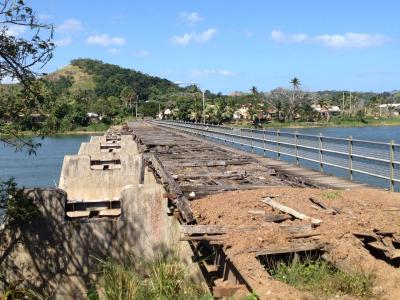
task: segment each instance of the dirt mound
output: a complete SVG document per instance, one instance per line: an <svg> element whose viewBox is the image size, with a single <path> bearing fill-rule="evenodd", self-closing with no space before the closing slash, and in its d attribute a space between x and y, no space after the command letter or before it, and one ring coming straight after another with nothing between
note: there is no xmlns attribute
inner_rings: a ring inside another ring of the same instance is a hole
<svg viewBox="0 0 400 300"><path fill-rule="evenodd" d="M273 280L255 256L264 249L295 248L302 245L315 244L326 245L325 258L340 268L374 275L374 294L376 299L400 299L400 288L397 283L400 279L399 265L400 231L400 194L372 189L362 189L343 191L308 189L301 188L268 188L257 190L228 192L211 196L191 202L191 206L198 224L213 225L256 226L255 231L233 231L227 234L225 239L219 243L223 244L225 252L250 283L260 297L267 299L299 299L307 295L281 282ZM281 212L260 200L271 199L280 205L288 207L311 218L323 220L319 226L313 226L309 220L301 220ZM311 197L318 202L310 201Z"/></svg>

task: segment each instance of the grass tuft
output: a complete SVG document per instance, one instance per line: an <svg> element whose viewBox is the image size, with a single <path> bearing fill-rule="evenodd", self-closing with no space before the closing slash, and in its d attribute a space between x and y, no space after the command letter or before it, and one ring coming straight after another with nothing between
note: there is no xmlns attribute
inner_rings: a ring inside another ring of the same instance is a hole
<svg viewBox="0 0 400 300"><path fill-rule="evenodd" d="M175 257L160 257L150 261L136 261L135 266L123 265L111 261L103 262L100 284L104 291L107 299L111 300L134 299L140 300L155 299L183 299L212 299L211 295L205 291L202 287L198 286L192 282L187 271L187 267Z"/></svg>
<svg viewBox="0 0 400 300"><path fill-rule="evenodd" d="M340 191L326 191L321 194L322 196L323 197L329 200L334 200L342 197L342 193L341 195Z"/></svg>
<svg viewBox="0 0 400 300"><path fill-rule="evenodd" d="M353 273L346 272L341 270L321 259L314 261L306 260L304 261L294 261L290 264L282 262L278 263L270 268L270 273L274 279L280 280L301 290L308 291L318 297L324 298L348 295L359 298L369 298L373 297L372 286L373 288L373 276L355 272Z"/></svg>

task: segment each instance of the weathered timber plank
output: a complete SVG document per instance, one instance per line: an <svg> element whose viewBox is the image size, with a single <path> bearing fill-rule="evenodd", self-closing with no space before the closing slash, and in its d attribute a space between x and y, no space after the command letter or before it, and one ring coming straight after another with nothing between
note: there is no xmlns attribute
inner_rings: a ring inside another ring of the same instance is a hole
<svg viewBox="0 0 400 300"><path fill-rule="evenodd" d="M277 248L269 248L261 250L257 252L256 251L256 256L274 255L279 254L287 254L294 253L311 251L318 250L322 250L326 245L327 244L319 243L306 243L308 244L295 245L287 247Z"/></svg>
<svg viewBox="0 0 400 300"><path fill-rule="evenodd" d="M181 232L181 233L189 235L198 234L225 234L229 232L248 232L256 230L260 228L256 226L238 226L218 225L182 225Z"/></svg>
<svg viewBox="0 0 400 300"><path fill-rule="evenodd" d="M275 201L269 197L267 197L261 200L261 201L266 204L271 206L272 208L276 209L293 216L296 218L306 221L310 221L312 224L317 225L321 224L323 222L322 220L311 217L310 217L291 208L281 204Z"/></svg>
<svg viewBox="0 0 400 300"><path fill-rule="evenodd" d="M194 221L193 213L190 207L189 202L183 194L179 187L176 183L174 179L168 174L158 159L154 154L146 155L146 159L149 160L163 181L169 185L170 192L177 195L177 197L174 201L178 209L187 223Z"/></svg>

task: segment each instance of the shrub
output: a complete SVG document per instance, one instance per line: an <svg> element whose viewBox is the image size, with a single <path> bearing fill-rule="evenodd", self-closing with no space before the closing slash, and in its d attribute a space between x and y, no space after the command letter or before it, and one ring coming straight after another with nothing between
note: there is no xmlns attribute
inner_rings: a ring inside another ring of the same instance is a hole
<svg viewBox="0 0 400 300"><path fill-rule="evenodd" d="M5 219L8 224L13 224L30 223L34 219L40 216L41 214L39 210L32 200L25 195L23 188L18 188L14 178L11 178L7 181L0 181L0 209L3 209L5 212Z"/></svg>

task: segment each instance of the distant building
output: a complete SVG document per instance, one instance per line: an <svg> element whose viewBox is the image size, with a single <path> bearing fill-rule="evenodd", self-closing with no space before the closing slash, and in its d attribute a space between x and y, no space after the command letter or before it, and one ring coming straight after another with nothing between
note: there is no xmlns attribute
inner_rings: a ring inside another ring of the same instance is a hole
<svg viewBox="0 0 400 300"><path fill-rule="evenodd" d="M245 120L250 119L249 107L246 105L242 105L240 109L236 110L233 114L233 119L235 120L239 120L243 119Z"/></svg>
<svg viewBox="0 0 400 300"><path fill-rule="evenodd" d="M382 104L378 105L379 110L379 114L380 116L384 115L388 115L392 114L396 116L398 116L400 111L400 103L389 103L387 104Z"/></svg>
<svg viewBox="0 0 400 300"><path fill-rule="evenodd" d="M88 111L87 116L91 122L96 122L101 121L102 117L97 113L93 112L89 112Z"/></svg>
<svg viewBox="0 0 400 300"><path fill-rule="evenodd" d="M329 106L326 108L321 106L317 104L314 104L310 106L314 109L313 110L322 114L325 114L329 112L329 114L334 115L339 114L341 111L339 107L337 106Z"/></svg>

